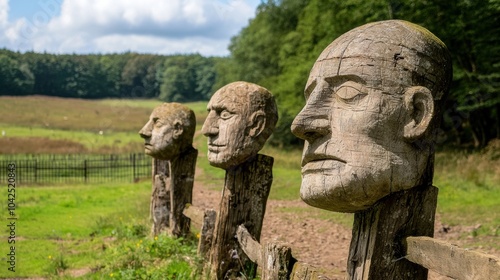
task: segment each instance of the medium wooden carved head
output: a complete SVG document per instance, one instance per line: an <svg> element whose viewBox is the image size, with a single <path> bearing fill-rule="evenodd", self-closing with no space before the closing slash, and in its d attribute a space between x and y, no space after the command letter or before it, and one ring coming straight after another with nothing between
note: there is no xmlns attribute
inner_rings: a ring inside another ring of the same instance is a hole
<svg viewBox="0 0 500 280"><path fill-rule="evenodd" d="M240 81L228 84L214 93L207 106L208 114L201 131L208 139L208 159L211 165L224 169L228 169L239 165L258 153L274 130L278 118L276 102L272 94L266 89L255 84Z"/></svg>
<svg viewBox="0 0 500 280"><path fill-rule="evenodd" d="M367 209L377 201L390 193L425 184L431 184L433 173L434 143L440 119L443 96L448 92L451 81L451 60L446 46L434 35L422 27L405 21L391 20L367 24L349 31L336 39L323 51L313 66L305 88L306 104L293 122L291 129L296 136L305 140L302 162L302 183L300 193L303 200L313 206L333 211L352 212Z"/></svg>
<svg viewBox="0 0 500 280"><path fill-rule="evenodd" d="M180 154L192 146L193 139L196 126L196 122L194 112L187 107L179 103L163 103L154 109L148 121L139 132L140 136L145 139L145 153L157 159L166 160L171 160L175 158Z"/></svg>

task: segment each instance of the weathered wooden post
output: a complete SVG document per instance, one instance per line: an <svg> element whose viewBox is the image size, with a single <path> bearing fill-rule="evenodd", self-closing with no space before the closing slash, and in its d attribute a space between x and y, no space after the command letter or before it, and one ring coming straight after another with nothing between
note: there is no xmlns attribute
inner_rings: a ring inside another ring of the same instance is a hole
<svg viewBox="0 0 500 280"><path fill-rule="evenodd" d="M432 236L437 195L437 190L432 184L435 137L438 131L444 94L448 92L451 81L451 62L447 48L441 41L426 29L405 21L391 20L367 24L349 31L332 42L321 54L312 68L305 90L306 105L292 123L292 133L306 141L303 154L301 196L304 201L312 206L333 211L356 213L348 263L348 279L427 279L427 269L406 260L404 256L404 239L412 235Z"/></svg>
<svg viewBox="0 0 500 280"><path fill-rule="evenodd" d="M162 232L166 232L170 224L170 211L171 207L170 202L170 188L171 184L170 175L170 165L168 160L164 160L153 158L152 161L152 189L150 203L150 215L153 222L151 230L151 233L155 236Z"/></svg>
<svg viewBox="0 0 500 280"><path fill-rule="evenodd" d="M238 226L243 224L255 239L259 241L268 196L272 182L272 172L273 158L258 153L274 129L278 118L276 105L273 95L267 90L257 85L245 82L236 82L227 85L217 91L212 97L208 105L209 113L202 129L203 134L208 137L208 159L211 165L225 169L226 173L224 188L216 222L214 237L210 252L209 274L211 279L234 279L239 277L243 274L247 277L254 277L256 270L256 265L245 254L241 249L236 238L236 233Z"/></svg>
<svg viewBox="0 0 500 280"><path fill-rule="evenodd" d="M185 205L192 202L192 192L194 180L195 166L198 152L192 146L196 122L194 112L182 104L176 103L164 103L154 109L149 120L139 132L140 136L145 139L145 153L153 157L153 177L150 213L153 221L152 234L157 236L160 232L168 231L175 236L184 236L189 233L190 225L189 219L182 214Z"/></svg>

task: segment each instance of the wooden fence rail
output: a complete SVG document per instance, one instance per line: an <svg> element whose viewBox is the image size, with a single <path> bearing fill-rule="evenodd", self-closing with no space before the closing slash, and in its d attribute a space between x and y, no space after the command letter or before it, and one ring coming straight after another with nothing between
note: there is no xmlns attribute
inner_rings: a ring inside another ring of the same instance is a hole
<svg viewBox="0 0 500 280"><path fill-rule="evenodd" d="M0 156L0 180L3 181L7 180L7 168L9 164L15 164L17 181L20 184L74 183L79 182L85 183L94 182L128 181L131 182L141 178L146 178L151 177L151 158L144 154L126 154L122 155L16 155Z"/></svg>

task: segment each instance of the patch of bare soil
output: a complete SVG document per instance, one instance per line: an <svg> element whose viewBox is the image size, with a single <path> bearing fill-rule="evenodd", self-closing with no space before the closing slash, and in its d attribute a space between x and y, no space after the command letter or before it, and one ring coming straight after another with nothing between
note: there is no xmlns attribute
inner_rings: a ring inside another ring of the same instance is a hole
<svg viewBox="0 0 500 280"><path fill-rule="evenodd" d="M85 153L87 150L82 144L68 140L56 139L51 139L43 137L0 137L0 154L39 154L43 153L62 154L76 154Z"/></svg>
<svg viewBox="0 0 500 280"><path fill-rule="evenodd" d="M348 253L352 229L336 223L332 220L326 220L307 216L312 208L299 199L291 201L268 200L267 207L261 237L261 244L278 241L291 247L293 256L300 261L317 267L328 280L345 279ZM435 238L466 248L467 240L464 241L461 237L473 231L475 227L456 226L452 227L442 224L438 215L435 226ZM209 190L200 184L195 184L193 195L193 204L202 208L211 208L217 210L221 195L219 191ZM434 280L452 279L429 270L429 279ZM498 256L499 252L490 248L472 248ZM287 208L294 208L293 212L282 210Z"/></svg>

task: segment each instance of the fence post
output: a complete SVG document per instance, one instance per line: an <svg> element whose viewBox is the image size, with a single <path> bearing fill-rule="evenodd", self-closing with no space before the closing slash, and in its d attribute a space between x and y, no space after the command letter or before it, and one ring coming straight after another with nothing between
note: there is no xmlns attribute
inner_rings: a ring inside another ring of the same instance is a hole
<svg viewBox="0 0 500 280"><path fill-rule="evenodd" d="M88 176L87 171L88 173L87 168L87 159L85 159L84 162L84 182L87 183Z"/></svg>
<svg viewBox="0 0 500 280"><path fill-rule="evenodd" d="M135 182L136 178L136 154L134 154L136 153L132 154L133 170L133 178L132 178L133 180L131 181Z"/></svg>
<svg viewBox="0 0 500 280"><path fill-rule="evenodd" d="M38 180L37 179L38 175L37 177L38 174L37 173L37 167L38 167L37 163L37 159L34 159L34 180L36 184Z"/></svg>

